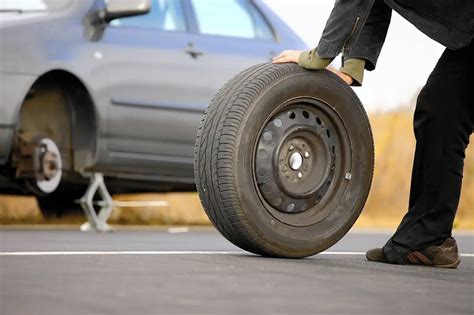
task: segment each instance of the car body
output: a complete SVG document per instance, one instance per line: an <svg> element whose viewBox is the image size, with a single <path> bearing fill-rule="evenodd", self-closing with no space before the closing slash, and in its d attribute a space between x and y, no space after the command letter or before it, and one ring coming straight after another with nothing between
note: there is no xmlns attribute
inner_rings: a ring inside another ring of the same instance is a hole
<svg viewBox="0 0 474 315"><path fill-rule="evenodd" d="M213 96L224 83L240 71L254 64L268 61L276 52L289 47L305 49L305 44L288 26L261 1L239 0L153 0L151 10L147 14L128 16L122 13L118 19L104 19L103 12L116 1L117 5L128 5L122 0L35 0L41 6L30 10L23 8L0 13L0 161L1 169L0 192L38 193L23 182L33 173L21 171L28 168L22 158L22 142L29 143L38 137L47 137L56 142L61 152L62 166L62 186L83 182L89 173L103 173L113 192L194 189L193 164L193 151L196 134L201 117ZM20 6L23 1L9 1Z"/></svg>

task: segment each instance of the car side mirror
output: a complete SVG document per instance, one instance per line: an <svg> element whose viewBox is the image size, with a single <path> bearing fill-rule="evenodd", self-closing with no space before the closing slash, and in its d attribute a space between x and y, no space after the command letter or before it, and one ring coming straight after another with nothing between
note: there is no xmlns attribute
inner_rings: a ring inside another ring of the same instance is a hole
<svg viewBox="0 0 474 315"><path fill-rule="evenodd" d="M140 15L147 14L151 9L151 0L105 0L105 9L103 13L103 19L107 22L119 18Z"/></svg>

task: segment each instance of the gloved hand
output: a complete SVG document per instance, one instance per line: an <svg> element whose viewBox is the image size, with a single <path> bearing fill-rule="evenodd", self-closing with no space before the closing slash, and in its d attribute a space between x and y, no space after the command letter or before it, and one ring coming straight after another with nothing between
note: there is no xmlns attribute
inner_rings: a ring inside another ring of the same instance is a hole
<svg viewBox="0 0 474 315"><path fill-rule="evenodd" d="M320 58L317 53L316 48L310 51L292 50L285 50L281 53L272 59L272 63L285 63L289 62L296 63L302 67L307 69L318 70L326 69L336 74L348 84L361 85L363 76L364 62L363 60L355 59L349 59L342 68L338 70L329 66L333 59ZM355 82L353 77L356 77Z"/></svg>

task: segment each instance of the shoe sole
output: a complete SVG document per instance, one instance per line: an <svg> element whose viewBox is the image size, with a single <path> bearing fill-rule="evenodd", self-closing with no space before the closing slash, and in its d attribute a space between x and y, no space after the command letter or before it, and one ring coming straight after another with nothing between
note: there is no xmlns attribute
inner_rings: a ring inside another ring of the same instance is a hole
<svg viewBox="0 0 474 315"><path fill-rule="evenodd" d="M414 265L430 267L439 268L457 268L457 267L460 263L460 258L459 254L455 262L448 264L434 264L422 253L418 251L414 251L410 253L409 253L407 257L407 262L406 264L410 265Z"/></svg>
<svg viewBox="0 0 474 315"><path fill-rule="evenodd" d="M458 267L461 261L460 257L458 257L456 261L454 263L445 265L432 265L433 267L442 268L453 268L453 269Z"/></svg>
<svg viewBox="0 0 474 315"><path fill-rule="evenodd" d="M454 269L458 267L461 261L461 260L459 257L454 263L442 265L438 265L418 264L404 264L406 265L417 266L428 267L437 268Z"/></svg>
<svg viewBox="0 0 474 315"><path fill-rule="evenodd" d="M458 257L456 261L454 263L443 265L435 265L417 264L413 264L407 263L401 265L419 266L426 267L441 268L450 269L454 269L458 267L461 261L460 257ZM366 259L371 262L381 263L390 264L388 261L383 261L379 260L371 259L366 256Z"/></svg>

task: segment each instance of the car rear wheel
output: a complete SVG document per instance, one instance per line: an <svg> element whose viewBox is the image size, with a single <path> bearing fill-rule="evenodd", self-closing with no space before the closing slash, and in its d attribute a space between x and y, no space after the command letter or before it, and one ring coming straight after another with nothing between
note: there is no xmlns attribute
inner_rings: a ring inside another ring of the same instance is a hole
<svg viewBox="0 0 474 315"><path fill-rule="evenodd" d="M195 174L197 187L204 209L215 226L232 243L248 251L265 256L298 258L312 255L327 249L340 239L352 226L361 212L367 198L372 180L374 160L373 141L369 121L362 105L352 89L335 75L327 71L307 71L293 64L276 65L261 64L242 72L227 83L215 96L201 122L195 146Z"/></svg>
<svg viewBox="0 0 474 315"><path fill-rule="evenodd" d="M70 214L82 214L82 209L78 201L85 193L86 187L74 187L74 189L71 188L70 190L61 189L54 192L50 194L42 196L36 196L37 203L40 211L45 218L56 218L64 216Z"/></svg>

